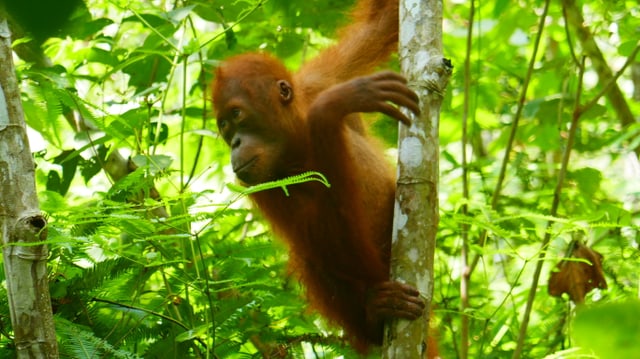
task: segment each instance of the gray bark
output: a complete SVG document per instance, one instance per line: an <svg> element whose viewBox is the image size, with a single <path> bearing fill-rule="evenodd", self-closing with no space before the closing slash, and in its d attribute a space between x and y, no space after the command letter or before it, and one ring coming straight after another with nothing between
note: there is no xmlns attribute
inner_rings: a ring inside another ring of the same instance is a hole
<svg viewBox="0 0 640 359"><path fill-rule="evenodd" d="M386 328L383 358L425 358L429 352L428 344L429 321L433 288L433 262L436 236L439 217L438 212L439 143L438 136L440 104L452 68L442 57L442 0L403 0L400 5L399 56L403 72L413 90L417 92L421 100L421 117L415 119L411 127L400 125L399 142L398 174L392 250L391 275L393 279L416 286L425 299L426 307L423 317L414 321L396 320Z"/></svg>
<svg viewBox="0 0 640 359"><path fill-rule="evenodd" d="M14 338L18 358L58 358L58 352L50 300L46 262L48 255L48 250L45 242L47 235L45 218L40 212L35 183L35 167L31 154L25 128L24 116L12 58L10 35L5 19L0 18L0 228L2 237L4 265Z"/></svg>

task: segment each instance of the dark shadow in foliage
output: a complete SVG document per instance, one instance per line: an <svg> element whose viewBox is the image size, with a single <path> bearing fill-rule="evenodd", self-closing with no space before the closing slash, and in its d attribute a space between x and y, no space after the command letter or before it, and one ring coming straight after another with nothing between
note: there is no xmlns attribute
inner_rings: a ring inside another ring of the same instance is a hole
<svg viewBox="0 0 640 359"><path fill-rule="evenodd" d="M43 43L47 38L55 36L60 36L64 34L72 28L71 18L75 17L79 14L89 15L88 10L82 0L0 0L0 4L6 11L14 22L20 26L24 33L32 37L39 44Z"/></svg>

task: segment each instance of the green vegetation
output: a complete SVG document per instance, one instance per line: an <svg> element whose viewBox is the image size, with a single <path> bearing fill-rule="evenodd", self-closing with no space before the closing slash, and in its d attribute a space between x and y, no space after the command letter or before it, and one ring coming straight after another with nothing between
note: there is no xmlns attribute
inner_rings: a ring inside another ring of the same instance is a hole
<svg viewBox="0 0 640 359"><path fill-rule="evenodd" d="M15 40L18 74L35 163L41 208L48 216L50 287L61 358L203 358L292 357L325 358L354 356L336 331L307 308L302 289L286 269L286 250L274 236L264 221L237 192L225 142L217 135L207 89L216 63L233 54L259 50L273 53L293 69L330 43L352 1L273 0L217 1L155 1L91 0L71 14L68 25L43 40L42 51L26 37ZM519 332L526 328L522 358L623 358L630 349L638 353L638 290L640 271L640 78L639 43L640 7L636 1L553 1L543 22L544 0L481 2L475 10L468 71L465 66L470 9L467 1L445 2L444 51L455 66L442 109L440 128L440 223L435 262L434 321L443 358L455 358L463 345L461 328L468 324L469 358L511 358L518 345ZM602 254L602 272L609 288L590 291L578 311L566 293L560 299L547 294L548 277L575 240ZM0 294L0 357L13 357L8 303L5 293ZM395 146L396 122L373 114L370 127L391 147ZM461 295L462 258L472 267L467 290ZM462 162L463 118L467 119L467 163ZM563 16L563 4L571 14L583 12L584 22ZM537 286L531 287L539 263L542 271ZM464 177L468 179L469 197L463 196ZM605 63L600 62L593 45L602 52ZM532 288L536 288L532 303L526 305ZM569 147L572 151L563 166L563 155ZM626 65L614 87L612 79Z"/></svg>

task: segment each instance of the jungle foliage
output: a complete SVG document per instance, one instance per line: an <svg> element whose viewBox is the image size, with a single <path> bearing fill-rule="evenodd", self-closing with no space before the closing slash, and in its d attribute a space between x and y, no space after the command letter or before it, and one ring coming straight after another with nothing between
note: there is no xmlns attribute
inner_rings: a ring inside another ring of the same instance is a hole
<svg viewBox="0 0 640 359"><path fill-rule="evenodd" d="M251 51L269 51L294 69L330 43L353 1L326 0L162 1L90 0L70 13L67 22L45 35L30 36L28 31L14 41L23 104L35 159L41 207L48 217L50 288L62 358L158 358L333 357L353 355L337 331L306 308L303 290L286 268L286 250L236 188L225 145L216 132L207 90L216 63L231 55ZM521 355L528 358L627 357L627 349L640 353L638 287L640 283L640 122L639 4L635 1L503 1L489 2L445 1L444 51L455 67L443 104L440 127L440 221L435 264L434 321L443 358L455 358L467 344L470 358L512 357L525 330ZM7 296L0 293L0 358L13 356ZM370 129L383 139L393 162L397 123L373 114ZM579 283L586 293L548 288L549 279L563 258L574 265L563 285ZM603 256L593 278L596 254L574 255L578 245ZM562 9L583 15L584 21L576 21ZM461 293L461 280L469 285Z"/></svg>

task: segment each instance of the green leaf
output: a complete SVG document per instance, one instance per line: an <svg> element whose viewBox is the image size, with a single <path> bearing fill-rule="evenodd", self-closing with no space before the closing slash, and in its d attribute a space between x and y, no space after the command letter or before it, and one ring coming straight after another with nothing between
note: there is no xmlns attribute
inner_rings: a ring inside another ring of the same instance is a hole
<svg viewBox="0 0 640 359"><path fill-rule="evenodd" d="M171 20L174 24L178 24L188 16L189 16L191 12L196 6L197 5L190 5L184 7L173 10L169 12L165 15L167 19Z"/></svg>
<svg viewBox="0 0 640 359"><path fill-rule="evenodd" d="M602 178L602 173L596 169L592 168L583 168L569 173L569 178L573 180L577 183L580 190L586 197L592 198L599 191Z"/></svg>
<svg viewBox="0 0 640 359"><path fill-rule="evenodd" d="M208 332L211 328L211 324L205 324L189 330L182 333L175 337L176 342L183 342L192 340L207 336Z"/></svg>
<svg viewBox="0 0 640 359"><path fill-rule="evenodd" d="M53 163L60 165L62 168L62 179L56 171L51 171L50 170L46 187L50 191L55 191L63 195L66 194L75 175L79 162L81 158L76 155L76 151L72 150L64 151L54 159Z"/></svg>
<svg viewBox="0 0 640 359"><path fill-rule="evenodd" d="M502 14L509 4L511 0L497 0L494 5L493 11L493 15L495 18L499 18L501 14Z"/></svg>
<svg viewBox="0 0 640 359"><path fill-rule="evenodd" d="M165 123L160 123L158 126L158 122L151 122L149 128L147 139L149 145L166 144L169 134L169 126ZM159 126L160 128L159 134L156 134Z"/></svg>
<svg viewBox="0 0 640 359"><path fill-rule="evenodd" d="M152 176L169 168L173 160L170 156L166 155L137 155L132 158L132 160L137 166L143 168L148 167Z"/></svg>
<svg viewBox="0 0 640 359"><path fill-rule="evenodd" d="M573 326L573 335L577 343L582 347L592 349L601 359L616 358L636 358L640 352L640 306L640 302L633 301L618 303L609 303L581 308L577 312Z"/></svg>
<svg viewBox="0 0 640 359"><path fill-rule="evenodd" d="M629 57L637 46L640 44L636 38L635 40L627 41L620 44L618 48L618 53L623 56L625 57ZM640 53L637 53L635 61L640 61Z"/></svg>

